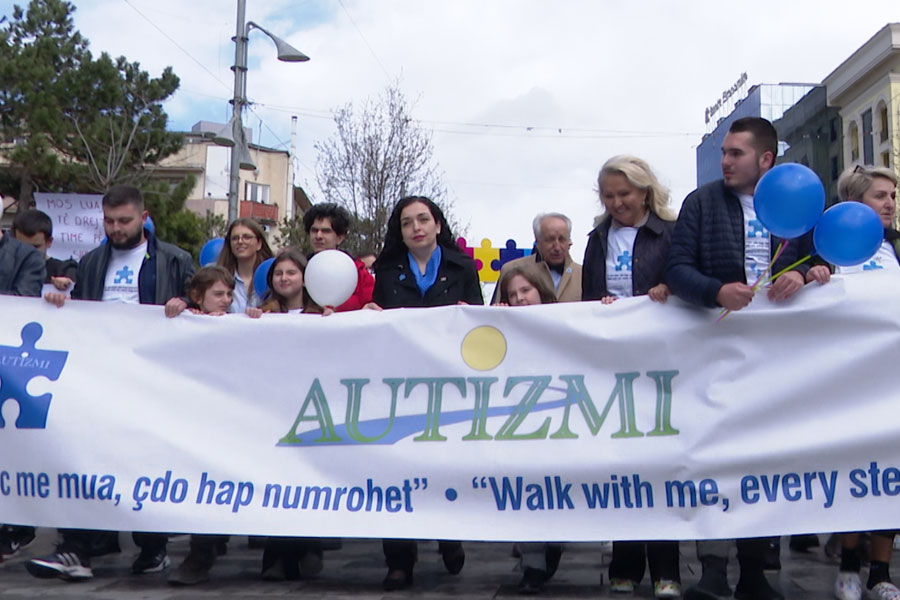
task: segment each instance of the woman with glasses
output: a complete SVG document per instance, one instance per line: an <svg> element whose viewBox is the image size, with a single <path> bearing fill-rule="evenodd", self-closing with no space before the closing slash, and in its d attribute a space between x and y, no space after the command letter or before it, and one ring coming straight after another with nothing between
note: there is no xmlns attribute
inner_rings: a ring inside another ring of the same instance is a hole
<svg viewBox="0 0 900 600"><path fill-rule="evenodd" d="M234 274L235 284L233 303L228 311L232 313L243 313L247 307L259 307L260 301L253 288L253 278L256 268L265 260L274 256L269 246L262 228L254 219L240 218L232 222L227 229L225 237L226 241L216 263Z"/></svg>

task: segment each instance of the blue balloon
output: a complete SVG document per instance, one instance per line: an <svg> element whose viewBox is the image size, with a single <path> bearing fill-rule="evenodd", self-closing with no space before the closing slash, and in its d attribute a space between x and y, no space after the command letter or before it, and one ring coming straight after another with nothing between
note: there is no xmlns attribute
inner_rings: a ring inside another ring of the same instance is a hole
<svg viewBox="0 0 900 600"><path fill-rule="evenodd" d="M215 264L221 251L224 246L224 238L218 237L210 240L204 244L200 251L199 260L201 266L206 266Z"/></svg>
<svg viewBox="0 0 900 600"><path fill-rule="evenodd" d="M781 238L790 239L799 237L811 230L822 215L825 205L825 190L816 173L801 164L793 163L786 163L770 169L759 181L754 194L754 205L757 217L771 233Z"/></svg>
<svg viewBox="0 0 900 600"><path fill-rule="evenodd" d="M275 259L273 258L269 258L260 263L255 272L253 278L253 287L258 298L263 298L268 288L268 284L267 279L270 268Z"/></svg>
<svg viewBox="0 0 900 600"><path fill-rule="evenodd" d="M151 233L155 235L155 224L151 217L150 218L149 214L144 223L143 227Z"/></svg>
<svg viewBox="0 0 900 600"><path fill-rule="evenodd" d="M878 250L884 238L884 228L878 214L870 207L859 202L849 201L837 204L826 211L815 228L813 239L817 253L828 262L840 266L854 266L869 260Z"/></svg>

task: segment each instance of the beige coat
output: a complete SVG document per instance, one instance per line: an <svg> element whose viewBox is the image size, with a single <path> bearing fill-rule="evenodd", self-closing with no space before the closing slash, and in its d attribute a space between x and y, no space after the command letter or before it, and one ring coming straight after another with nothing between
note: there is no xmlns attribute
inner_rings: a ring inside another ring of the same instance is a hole
<svg viewBox="0 0 900 600"><path fill-rule="evenodd" d="M582 295L582 266L574 262L567 253L562 277L559 287L556 291L556 297L559 302L568 302L581 301ZM504 274L515 265L527 264L536 265L538 270L545 279L549 288L554 289L553 280L550 274L549 266L544 261L538 261L536 253L507 262L502 266L498 280L502 279ZM493 304L499 301L499 288L496 288L491 303Z"/></svg>

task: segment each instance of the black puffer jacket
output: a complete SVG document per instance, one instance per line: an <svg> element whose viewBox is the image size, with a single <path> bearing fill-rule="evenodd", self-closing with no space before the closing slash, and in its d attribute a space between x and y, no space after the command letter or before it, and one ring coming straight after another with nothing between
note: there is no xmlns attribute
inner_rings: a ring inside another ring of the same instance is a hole
<svg viewBox="0 0 900 600"><path fill-rule="evenodd" d="M743 211L738 197L724 186L723 179L699 187L685 199L672 237L667 268L667 283L674 294L686 301L706 307L717 307L716 297L721 287L727 283L740 282L747 283L744 268L744 230ZM773 268L774 274L809 253L811 239L809 235L791 241ZM782 239L772 236L770 246L773 255ZM809 266L805 263L795 269L805 276Z"/></svg>

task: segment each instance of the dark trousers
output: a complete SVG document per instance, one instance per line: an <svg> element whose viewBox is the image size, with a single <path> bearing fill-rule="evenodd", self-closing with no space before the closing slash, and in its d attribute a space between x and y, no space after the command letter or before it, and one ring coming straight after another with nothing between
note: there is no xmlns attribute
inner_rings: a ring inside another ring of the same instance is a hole
<svg viewBox="0 0 900 600"><path fill-rule="evenodd" d="M389 539L383 539L383 549L387 566L389 570L402 570L408 573L412 572L412 570L417 558L417 542L413 540ZM439 541L439 551L443 554L452 554L463 544L459 541Z"/></svg>
<svg viewBox="0 0 900 600"><path fill-rule="evenodd" d="M611 580L616 578L627 579L639 583L644 576L646 563L649 563L651 581L668 580L680 582L679 556L678 541L664 541L642 542L627 541L627 542L613 542L613 555L609 570L609 576Z"/></svg>
<svg viewBox="0 0 900 600"><path fill-rule="evenodd" d="M73 552L80 557L85 558L90 557L92 548L95 540L101 532L94 530L68 529L61 529L62 541L61 550ZM132 536L135 544L144 552L155 554L166 549L168 534L162 533L140 532L133 532Z"/></svg>

